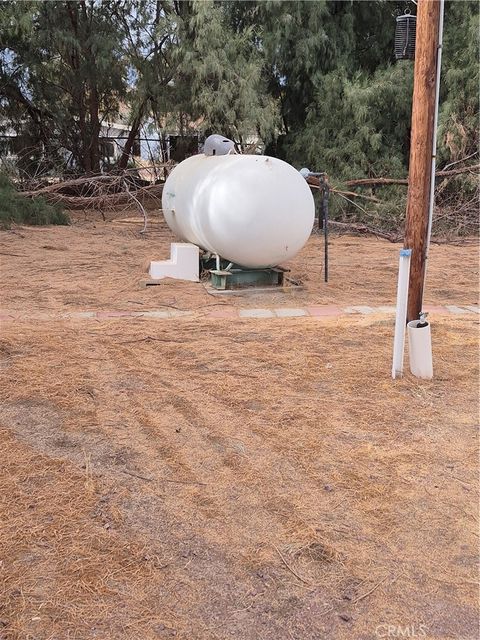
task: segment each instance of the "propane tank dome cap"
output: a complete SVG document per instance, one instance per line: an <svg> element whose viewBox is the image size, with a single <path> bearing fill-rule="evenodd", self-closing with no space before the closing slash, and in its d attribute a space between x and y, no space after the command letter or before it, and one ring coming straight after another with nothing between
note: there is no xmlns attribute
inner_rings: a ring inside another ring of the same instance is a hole
<svg viewBox="0 0 480 640"><path fill-rule="evenodd" d="M222 135L216 134L212 134L206 138L203 151L205 156L210 156L227 155L231 153L235 153L235 143L231 140Z"/></svg>

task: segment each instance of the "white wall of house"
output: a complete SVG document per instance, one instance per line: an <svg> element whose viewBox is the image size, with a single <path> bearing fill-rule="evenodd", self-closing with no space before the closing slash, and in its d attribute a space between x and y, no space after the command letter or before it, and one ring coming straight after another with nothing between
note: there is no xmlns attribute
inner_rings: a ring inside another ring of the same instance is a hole
<svg viewBox="0 0 480 640"><path fill-rule="evenodd" d="M185 139L181 140L178 131L172 130L162 134L165 144L161 144L160 133L156 130L153 122L147 122L141 129L139 137L133 150L133 156L147 162L151 161L162 162L182 159L181 150L179 158L179 147L188 146L187 155L199 152L201 147L198 134L192 134ZM101 151L102 164L106 167L113 165L117 162L121 155L126 143L130 128L127 124L116 122L103 122L100 129ZM11 162L15 162L17 155L14 148L18 145L18 134L13 128L9 127L2 132L0 140L0 160L7 159ZM72 153L64 148L61 153L68 165Z"/></svg>

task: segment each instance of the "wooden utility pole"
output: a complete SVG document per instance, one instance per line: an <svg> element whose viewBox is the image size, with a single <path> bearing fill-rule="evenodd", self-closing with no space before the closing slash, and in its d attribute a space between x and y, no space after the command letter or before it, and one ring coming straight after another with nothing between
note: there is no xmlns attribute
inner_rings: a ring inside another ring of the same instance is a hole
<svg viewBox="0 0 480 640"><path fill-rule="evenodd" d="M405 248L412 249L407 314L407 321L417 320L422 309L423 290L428 239L430 191L431 187L432 155L435 117L436 79L440 18L440 0L418 0L416 38L410 155L405 237Z"/></svg>

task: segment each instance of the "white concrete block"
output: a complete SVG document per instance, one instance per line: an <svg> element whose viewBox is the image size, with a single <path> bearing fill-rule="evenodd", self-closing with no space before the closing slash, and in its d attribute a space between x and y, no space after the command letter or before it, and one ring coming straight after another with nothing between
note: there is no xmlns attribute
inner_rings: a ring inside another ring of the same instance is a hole
<svg viewBox="0 0 480 640"><path fill-rule="evenodd" d="M172 243L170 259L162 261L152 261L150 264L149 274L152 279L162 279L167 277L175 279L199 282L199 250L198 246L190 243Z"/></svg>
<svg viewBox="0 0 480 640"><path fill-rule="evenodd" d="M384 313L390 313L395 314L396 310L396 307L394 306L382 305L375 308L373 309L376 311L378 311Z"/></svg>
<svg viewBox="0 0 480 640"><path fill-rule="evenodd" d="M96 316L96 312L90 311L86 311L84 312L69 312L62 314L63 319L64 318L78 318L76 319L92 318Z"/></svg>
<svg viewBox="0 0 480 640"><path fill-rule="evenodd" d="M273 312L267 309L242 309L239 313L239 317L262 318L269 318L274 317Z"/></svg>
<svg viewBox="0 0 480 640"><path fill-rule="evenodd" d="M298 308L279 308L274 310L276 315L279 317L297 317L306 316L308 312L304 309Z"/></svg>
<svg viewBox="0 0 480 640"><path fill-rule="evenodd" d="M355 306L345 307L344 311L347 313L351 313L368 314L374 313L374 309L372 307L368 306L364 306L358 305L359 306Z"/></svg>
<svg viewBox="0 0 480 640"><path fill-rule="evenodd" d="M446 305L446 308L450 313L455 314L464 314L466 313L465 309L462 308L455 305Z"/></svg>
<svg viewBox="0 0 480 640"><path fill-rule="evenodd" d="M159 310L161 311L145 311L141 313L141 317L150 318L169 318L170 316L169 312L167 311Z"/></svg>

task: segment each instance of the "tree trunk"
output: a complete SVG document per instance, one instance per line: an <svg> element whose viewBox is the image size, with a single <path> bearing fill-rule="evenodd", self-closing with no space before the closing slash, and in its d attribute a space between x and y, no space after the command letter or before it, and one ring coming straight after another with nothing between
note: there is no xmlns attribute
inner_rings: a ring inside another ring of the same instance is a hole
<svg viewBox="0 0 480 640"><path fill-rule="evenodd" d="M80 59L78 51L73 45L69 59L70 67L75 71L72 90L74 96L77 104L79 121L78 127L79 131L79 138L76 152L74 152L77 160L83 170L88 173L91 172L91 161L90 156L87 151L88 147L88 140L86 120L86 114L85 99L86 97L85 84L80 76ZM66 4L69 15L73 33L77 41L81 40L79 33L79 19L78 6L76 3L68 2Z"/></svg>
<svg viewBox="0 0 480 640"><path fill-rule="evenodd" d="M122 154L118 162L118 167L121 169L125 169L127 167L128 161L131 155L132 148L141 126L146 105L146 101L143 101L140 106L136 116L133 121L124 147L123 146Z"/></svg>
<svg viewBox="0 0 480 640"><path fill-rule="evenodd" d="M89 102L90 128L89 150L91 170L94 173L100 173L100 160L99 147L100 143L99 138L100 132L99 109L98 91L97 87L95 70L92 70L91 85L90 89Z"/></svg>
<svg viewBox="0 0 480 640"><path fill-rule="evenodd" d="M80 44L83 56L87 64L87 77L84 85L83 98L86 104L83 108L84 115L88 110L88 126L85 126L85 134L83 138L83 149L85 160L85 168L86 172L100 173L100 167L99 138L100 132L100 123L99 112L100 108L97 77L96 60L91 46L84 46L92 32L93 13L95 9L93 2L87 7L85 0L80 0L79 5L82 20L81 27L78 31L81 35L80 40Z"/></svg>

